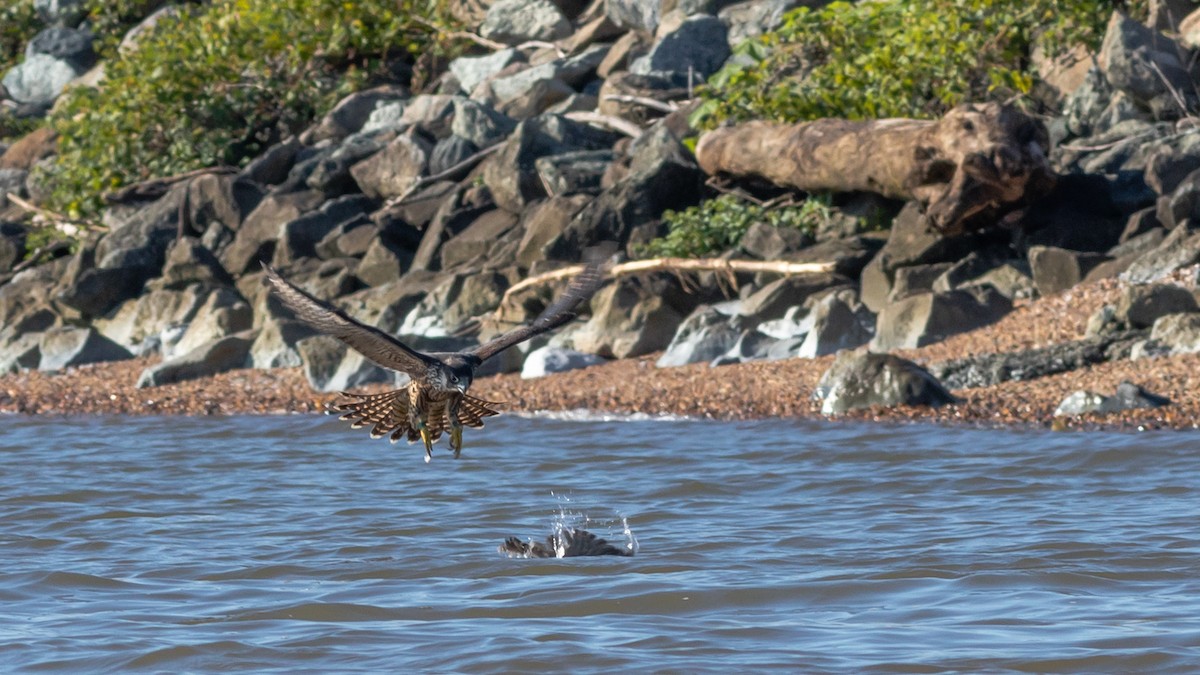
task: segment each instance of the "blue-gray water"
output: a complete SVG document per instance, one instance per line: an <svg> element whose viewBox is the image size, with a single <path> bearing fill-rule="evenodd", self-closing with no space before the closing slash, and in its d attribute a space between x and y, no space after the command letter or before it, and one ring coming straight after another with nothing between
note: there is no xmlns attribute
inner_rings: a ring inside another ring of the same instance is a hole
<svg viewBox="0 0 1200 675"><path fill-rule="evenodd" d="M330 417L294 416L218 418L0 418L0 663L5 671L317 672L485 671L746 671L1200 671L1200 434L1066 434L784 422L582 421L503 417L467 434L464 460L453 461L442 446L428 466L420 448L371 440ZM641 546L636 558L507 559L495 550L506 535L544 538L562 509L590 517L590 528L623 544L622 515Z"/></svg>

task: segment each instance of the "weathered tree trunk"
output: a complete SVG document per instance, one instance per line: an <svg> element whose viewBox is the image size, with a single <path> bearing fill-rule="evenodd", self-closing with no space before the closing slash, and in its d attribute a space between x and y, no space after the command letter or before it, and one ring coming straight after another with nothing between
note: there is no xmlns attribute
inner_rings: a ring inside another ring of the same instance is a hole
<svg viewBox="0 0 1200 675"><path fill-rule="evenodd" d="M988 225L986 217L1018 208L1049 192L1055 178L1046 158L1049 138L1041 122L1009 106L990 103L960 105L937 121L894 119L863 121L827 119L791 125L763 122L752 122L709 132L702 137L695 152L701 168L711 175L758 176L779 184L807 191L870 191L894 198L919 200L934 226L949 232Z"/></svg>

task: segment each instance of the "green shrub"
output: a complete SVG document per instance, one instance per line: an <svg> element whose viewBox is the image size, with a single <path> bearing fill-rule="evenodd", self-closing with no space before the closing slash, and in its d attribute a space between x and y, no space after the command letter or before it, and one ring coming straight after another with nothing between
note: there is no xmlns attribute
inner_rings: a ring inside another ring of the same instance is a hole
<svg viewBox="0 0 1200 675"><path fill-rule="evenodd" d="M960 102L1006 99L1030 91L1035 79L1028 60L1032 47L1039 42L1055 54L1078 42L1098 43L1114 4L1106 0L892 0L856 3L836 2L816 11L803 7L788 14L781 29L739 46L731 63L712 77L701 94L705 101L693 117L694 124L709 129L724 120L769 119L796 121L830 117L857 119L893 117L934 118ZM1144 12L1145 0L1116 3Z"/></svg>
<svg viewBox="0 0 1200 675"><path fill-rule="evenodd" d="M41 26L33 4L33 0L11 0L7 2L0 2L0 77L22 60L26 43L40 30Z"/></svg>
<svg viewBox="0 0 1200 675"><path fill-rule="evenodd" d="M733 195L726 194L681 211L666 211L662 217L668 227L667 235L653 240L642 246L638 253L641 257L671 257L694 258L718 254L737 246L748 229L756 222L764 222L772 226L796 228L811 235L821 224L833 217L828 197L813 196L796 206L768 208L742 200Z"/></svg>
<svg viewBox="0 0 1200 675"><path fill-rule="evenodd" d="M137 50L113 56L106 64L106 78L100 89L74 88L61 100L51 121L60 135L58 160L46 176L52 187L51 206L73 217L84 217L98 210L101 193L140 180L176 174L204 166L241 165L281 137L302 130L342 96L387 71L389 64L437 48L436 31L425 21L444 21L438 0L216 0L209 5L189 7L180 18L163 20L139 39Z"/></svg>

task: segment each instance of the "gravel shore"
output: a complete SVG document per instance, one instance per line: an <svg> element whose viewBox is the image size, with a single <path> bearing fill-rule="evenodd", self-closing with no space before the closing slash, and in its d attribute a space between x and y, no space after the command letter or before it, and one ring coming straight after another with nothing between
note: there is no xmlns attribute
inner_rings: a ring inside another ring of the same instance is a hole
<svg viewBox="0 0 1200 675"><path fill-rule="evenodd" d="M471 392L484 399L504 402L503 411L586 410L620 413L668 414L720 419L789 418L823 418L810 394L834 357L739 364L712 368L703 364L664 369L655 368L653 355L525 381L514 374L479 379ZM1135 429L1196 427L1200 412L1200 354L1112 362L1025 382L1008 382L986 388L956 390L963 402L938 408L906 407L853 412L838 419L888 421L922 421L990 426ZM0 411L27 414L218 414L313 413L335 396L312 391L298 368L234 371L210 378L153 388L136 389L137 377L154 359L139 359L74 368L60 373L27 372L0 377ZM924 365L972 355L1042 347L1083 337L1088 316L1119 294L1118 282L1108 280L1078 287L1050 298L1022 303L999 323L922 348L899 353ZM1069 393L1083 389L1109 394L1125 379L1172 400L1174 404L1161 409L1128 411L1116 415L1055 419L1052 412Z"/></svg>

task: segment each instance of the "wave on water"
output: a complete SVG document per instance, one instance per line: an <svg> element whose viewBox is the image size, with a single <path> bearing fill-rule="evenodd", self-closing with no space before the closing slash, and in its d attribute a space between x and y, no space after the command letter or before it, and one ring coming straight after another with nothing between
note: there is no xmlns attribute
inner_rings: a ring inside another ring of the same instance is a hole
<svg viewBox="0 0 1200 675"><path fill-rule="evenodd" d="M694 420L695 418L683 415L638 413L616 413L590 410L586 409L575 409L571 410L547 410L514 412L505 414L514 417L548 419L567 421L596 422L648 421L669 422L677 422Z"/></svg>

